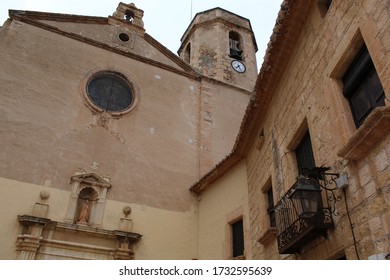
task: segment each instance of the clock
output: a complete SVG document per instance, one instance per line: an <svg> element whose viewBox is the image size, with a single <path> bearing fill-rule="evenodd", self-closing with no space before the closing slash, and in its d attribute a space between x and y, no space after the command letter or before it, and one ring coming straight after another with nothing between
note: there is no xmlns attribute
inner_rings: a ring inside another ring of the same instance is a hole
<svg viewBox="0 0 390 280"><path fill-rule="evenodd" d="M244 73L246 71L246 67L244 63L238 60L233 60L231 63L232 68L237 72L240 73Z"/></svg>

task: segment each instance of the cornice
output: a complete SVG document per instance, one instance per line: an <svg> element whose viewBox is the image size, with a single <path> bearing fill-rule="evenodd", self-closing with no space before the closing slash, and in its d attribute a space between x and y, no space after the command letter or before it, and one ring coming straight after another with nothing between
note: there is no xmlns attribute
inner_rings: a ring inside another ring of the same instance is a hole
<svg viewBox="0 0 390 280"><path fill-rule="evenodd" d="M197 28L215 23L221 23L232 28L234 28L238 30L244 30L252 35L253 41L255 48L256 53L258 49L254 33L252 29L248 28L242 26L229 21L222 18L216 18L210 20L198 23L192 23L187 29L183 35L181 39L181 45L178 51L176 52L180 53L186 44L188 40L189 37L194 33Z"/></svg>
<svg viewBox="0 0 390 280"><path fill-rule="evenodd" d="M92 17L57 14L53 14L36 12L27 12L10 10L10 15L11 19L20 21L45 30L91 45L127 57L140 61L144 63L158 67L195 80L200 81L201 77L197 72L166 48L159 43L149 35L145 33L144 38L154 46L180 66L183 70L178 69L169 65L164 64L158 61L138 55L134 53L125 51L80 35L62 30L58 28L37 20L44 20L53 19L57 15L64 21L69 22L107 24L107 18L98 18ZM98 19L95 21L92 19Z"/></svg>
<svg viewBox="0 0 390 280"><path fill-rule="evenodd" d="M28 17L28 18L36 20L49 20L61 22L69 22L84 23L103 24L107 24L108 18L103 17L89 16L76 15L56 13L52 13L32 11L13 10L9 10L9 14L10 18L15 19L19 19Z"/></svg>

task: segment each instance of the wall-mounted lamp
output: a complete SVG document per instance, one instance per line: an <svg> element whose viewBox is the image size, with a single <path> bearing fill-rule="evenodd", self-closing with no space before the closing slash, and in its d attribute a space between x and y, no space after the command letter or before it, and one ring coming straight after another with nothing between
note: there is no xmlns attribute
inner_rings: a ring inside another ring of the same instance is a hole
<svg viewBox="0 0 390 280"><path fill-rule="evenodd" d="M344 188L348 185L348 178L346 174L339 175L338 173L332 173L326 172L331 168L327 167L315 167L311 169L306 168L300 169L300 176L297 181L296 186L290 197L299 216L306 215L313 215L318 212L318 209L323 208L321 194L321 190L326 191L327 206L331 208L333 214L338 215L337 209L335 206L337 202L341 201L341 197L336 192L337 189Z"/></svg>
<svg viewBox="0 0 390 280"><path fill-rule="evenodd" d="M322 205L321 192L320 185L315 179L302 177L299 178L295 188L289 197L292 201L294 207L297 214L300 218L309 218L317 214L319 206Z"/></svg>

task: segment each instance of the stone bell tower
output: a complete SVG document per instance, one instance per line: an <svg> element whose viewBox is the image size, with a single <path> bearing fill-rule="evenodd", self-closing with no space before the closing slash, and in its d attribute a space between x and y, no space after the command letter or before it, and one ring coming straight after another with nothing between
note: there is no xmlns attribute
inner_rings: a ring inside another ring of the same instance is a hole
<svg viewBox="0 0 390 280"><path fill-rule="evenodd" d="M181 45L178 53L181 58L207 76L244 89L251 91L255 83L257 76L257 67L256 58L257 46L251 24L249 20L220 8L216 8L196 14L196 15L187 29L181 39Z"/></svg>
<svg viewBox="0 0 390 280"><path fill-rule="evenodd" d="M137 8L134 3L128 4L127 4L120 2L116 10L111 17L110 15L109 18L109 23L113 25L118 25L130 28L142 33L144 33L145 32L144 28L144 24L142 19L144 14L143 10Z"/></svg>

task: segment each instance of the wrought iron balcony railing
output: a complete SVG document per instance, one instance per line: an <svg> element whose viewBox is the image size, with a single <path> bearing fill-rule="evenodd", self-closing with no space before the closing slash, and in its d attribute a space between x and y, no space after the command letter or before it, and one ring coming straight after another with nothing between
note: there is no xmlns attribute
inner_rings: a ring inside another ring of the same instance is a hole
<svg viewBox="0 0 390 280"><path fill-rule="evenodd" d="M299 253L305 245L315 238L321 235L326 236L328 228L333 228L332 209L323 205L321 191L318 179L308 178L299 178L295 184L290 189L281 199L274 208L275 211L278 248L281 254ZM310 207L314 206L314 210L304 212L301 208ZM307 197L312 194L315 199L308 200ZM325 204L329 205L328 196ZM297 204L297 197L301 200ZM298 196L297 192L302 192Z"/></svg>

